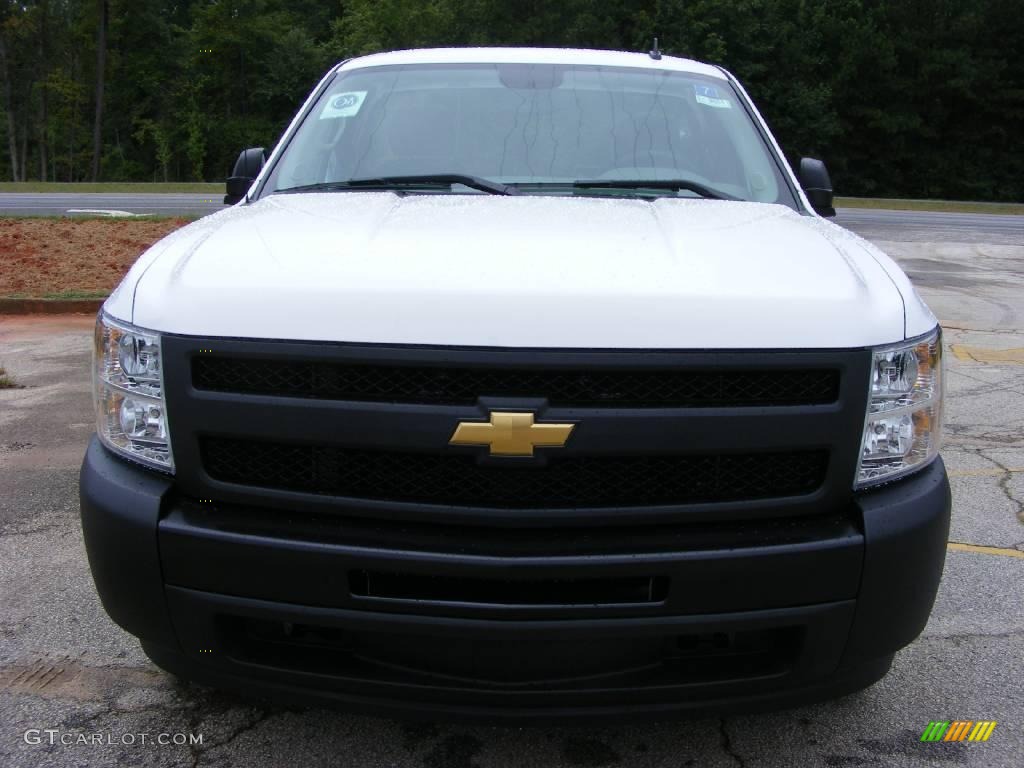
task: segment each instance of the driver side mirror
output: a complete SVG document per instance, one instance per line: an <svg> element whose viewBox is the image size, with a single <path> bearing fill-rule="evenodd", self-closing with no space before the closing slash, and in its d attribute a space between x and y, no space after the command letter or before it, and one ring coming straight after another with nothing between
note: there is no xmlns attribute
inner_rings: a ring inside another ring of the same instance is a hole
<svg viewBox="0 0 1024 768"><path fill-rule="evenodd" d="M226 182L226 193L223 204L232 205L239 202L245 198L252 183L258 175L266 161L266 154L263 147L244 149L238 157L231 175Z"/></svg>
<svg viewBox="0 0 1024 768"><path fill-rule="evenodd" d="M833 206L833 189L829 174L823 161L806 157L801 159L799 169L799 180L808 200L815 211L820 215L826 217L834 217L836 212Z"/></svg>

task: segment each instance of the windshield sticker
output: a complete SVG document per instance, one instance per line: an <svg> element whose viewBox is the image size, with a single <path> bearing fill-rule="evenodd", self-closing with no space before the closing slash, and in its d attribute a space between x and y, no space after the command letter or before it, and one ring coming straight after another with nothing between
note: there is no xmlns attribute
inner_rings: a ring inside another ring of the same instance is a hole
<svg viewBox="0 0 1024 768"><path fill-rule="evenodd" d="M696 101L701 104L715 108L726 109L732 108L729 100L724 98L720 98L718 91L713 86L701 85L695 85Z"/></svg>
<svg viewBox="0 0 1024 768"><path fill-rule="evenodd" d="M355 116L359 112L367 93L366 91L354 91L333 94L327 98L326 103L319 116L320 120Z"/></svg>

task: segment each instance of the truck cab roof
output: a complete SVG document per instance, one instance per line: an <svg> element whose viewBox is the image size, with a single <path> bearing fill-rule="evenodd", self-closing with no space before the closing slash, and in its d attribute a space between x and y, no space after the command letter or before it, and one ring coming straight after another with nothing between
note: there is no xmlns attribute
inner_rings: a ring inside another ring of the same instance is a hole
<svg viewBox="0 0 1024 768"><path fill-rule="evenodd" d="M475 63L557 65L580 65L614 67L627 67L654 70L686 72L725 80L726 76L722 69L716 66L690 59L665 55L657 60L646 53L591 49L523 47L461 47L413 49L378 53L354 58L338 64L338 69L373 66Z"/></svg>

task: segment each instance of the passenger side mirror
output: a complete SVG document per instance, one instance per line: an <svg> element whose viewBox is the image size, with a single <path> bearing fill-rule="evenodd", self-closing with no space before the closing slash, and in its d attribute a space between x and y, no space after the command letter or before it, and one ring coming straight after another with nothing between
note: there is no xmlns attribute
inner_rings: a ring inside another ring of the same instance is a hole
<svg viewBox="0 0 1024 768"><path fill-rule="evenodd" d="M801 159L799 170L799 179L808 200L813 208L819 215L827 217L834 217L836 212L833 206L833 189L829 174L823 161L806 157Z"/></svg>
<svg viewBox="0 0 1024 768"><path fill-rule="evenodd" d="M223 202L228 205L232 205L244 199L252 183L258 175L266 161L266 153L262 147L244 149L238 157L231 175L226 182L226 194Z"/></svg>

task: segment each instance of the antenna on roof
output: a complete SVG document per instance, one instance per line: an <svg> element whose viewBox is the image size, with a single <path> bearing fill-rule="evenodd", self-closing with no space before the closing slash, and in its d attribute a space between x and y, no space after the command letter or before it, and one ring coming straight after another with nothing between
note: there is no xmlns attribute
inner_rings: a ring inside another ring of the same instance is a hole
<svg viewBox="0 0 1024 768"><path fill-rule="evenodd" d="M649 57L655 60L660 60L662 56L661 52L658 47L658 38L654 36L652 48L649 52Z"/></svg>

